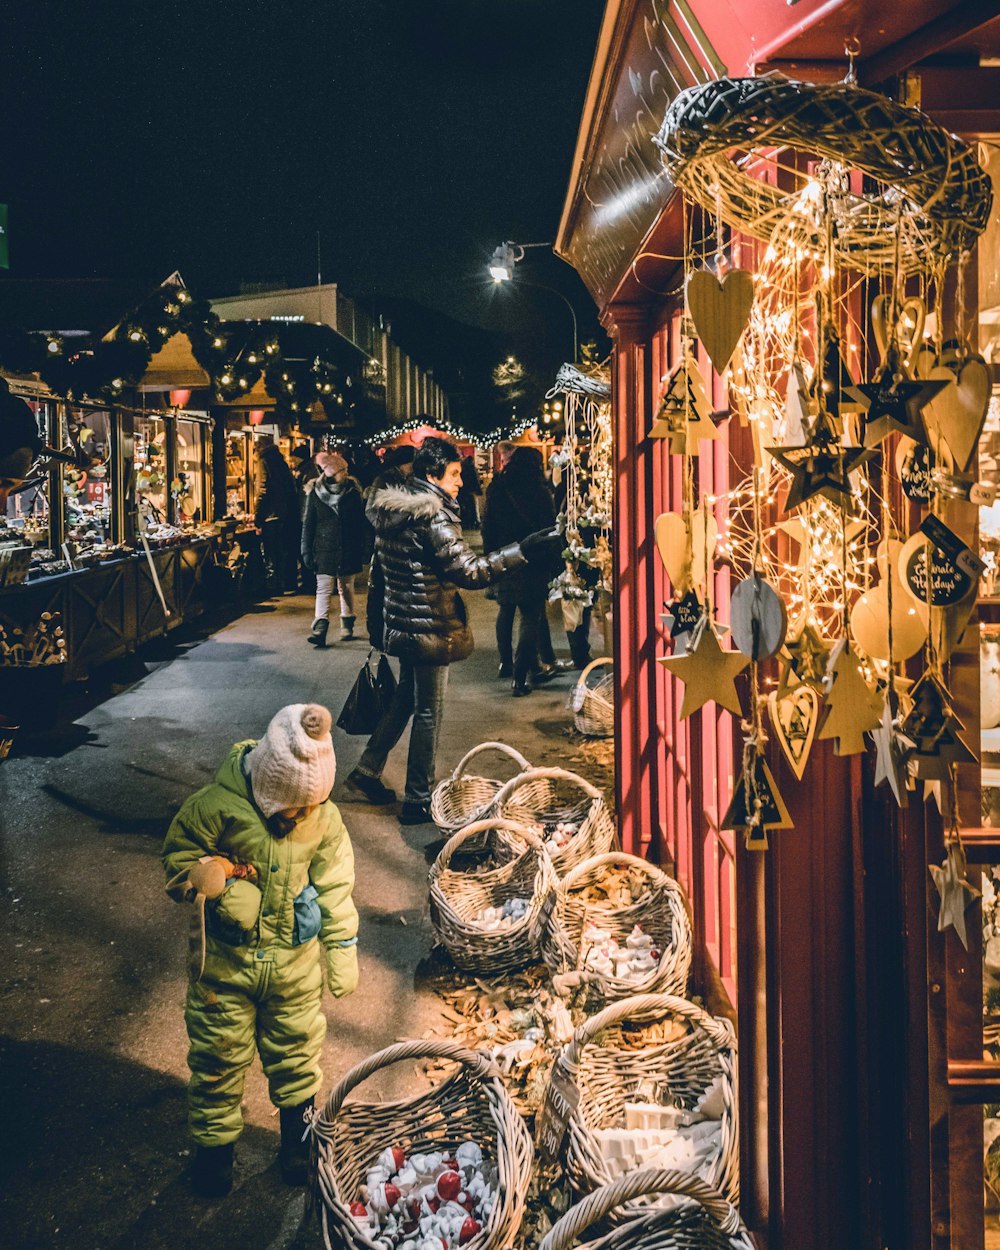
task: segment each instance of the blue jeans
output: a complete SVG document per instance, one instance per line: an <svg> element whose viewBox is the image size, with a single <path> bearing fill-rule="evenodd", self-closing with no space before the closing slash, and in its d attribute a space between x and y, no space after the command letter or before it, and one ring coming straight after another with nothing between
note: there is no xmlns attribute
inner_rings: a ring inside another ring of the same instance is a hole
<svg viewBox="0 0 1000 1250"><path fill-rule="evenodd" d="M447 665L425 665L403 658L400 662L399 681L393 699L369 741L357 766L359 772L373 778L380 778L389 754L399 741L411 717L413 721L409 746L404 802L416 804L428 804L435 777L435 759L449 670Z"/></svg>

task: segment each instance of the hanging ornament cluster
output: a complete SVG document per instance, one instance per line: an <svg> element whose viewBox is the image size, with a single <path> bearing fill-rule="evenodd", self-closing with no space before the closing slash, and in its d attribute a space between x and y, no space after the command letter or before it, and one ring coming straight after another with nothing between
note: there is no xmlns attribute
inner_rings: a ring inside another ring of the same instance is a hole
<svg viewBox="0 0 1000 1250"><path fill-rule="evenodd" d="M570 630L581 625L584 610L592 604L605 611L610 605L612 581L610 530L613 500L611 389L609 372L604 366L567 364L562 365L547 398L563 397L565 434L561 445L550 458L554 484L564 489L564 502L557 521L564 538L565 569L550 584L549 598L561 600L565 627Z"/></svg>
<svg viewBox="0 0 1000 1250"><path fill-rule="evenodd" d="M815 86L775 76L712 81L682 92L670 106L656 140L671 178L685 196L685 306L677 361L666 377L649 435L684 461L679 508L655 520L655 541L675 597L663 617L673 652L659 662L683 683L682 718L713 701L741 717L745 746L724 828L743 830L748 847L766 849L769 831L792 827L764 748L772 739L797 779L803 778L816 743L830 741L837 756L859 755L874 746L874 782L903 806L917 785L936 800L948 819L948 859L934 873L942 898L942 921L962 930L965 899L955 782L955 766L975 759L949 696L948 661L971 616L983 563L964 538L974 532L975 506L990 493L973 479L977 446L991 396L991 372L965 336L944 341L944 324L966 325L964 277L970 249L989 218L993 191L972 150L921 113L856 86L852 69L842 83ZM699 494L697 459L720 434L695 341L728 387L732 418L750 430L753 471L731 489ZM716 574L727 567L733 581L724 623L716 607ZM901 665L922 652L922 675L912 683Z"/></svg>

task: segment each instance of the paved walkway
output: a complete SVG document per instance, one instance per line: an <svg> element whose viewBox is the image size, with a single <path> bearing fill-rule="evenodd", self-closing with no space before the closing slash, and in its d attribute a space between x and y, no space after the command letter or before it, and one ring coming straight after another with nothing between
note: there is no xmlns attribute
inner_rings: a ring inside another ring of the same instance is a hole
<svg viewBox="0 0 1000 1250"><path fill-rule="evenodd" d="M210 779L230 743L260 734L272 714L287 702L320 701L337 713L367 651L363 640L318 651L307 645L311 601L300 597L268 603L201 641L166 640L133 665L133 684L93 703L68 726L34 741L0 767L0 1244L13 1250L32 1248L255 1250L320 1244L313 1222L303 1222L303 1195L282 1185L274 1161L278 1124L259 1068L248 1078L245 1132L238 1148L237 1189L223 1204L200 1203L189 1193L184 1108L186 1038L183 1021L187 913L165 897L158 853L170 817L187 795ZM345 799L339 782L335 791L356 848L362 988L346 1001L325 1000L330 1026L324 1059L327 1087L363 1056L400 1038L424 1035L437 1018L436 999L421 988L421 972L432 943L426 918L426 871L441 842L432 826L402 830L390 809L371 809ZM469 747L489 737L507 741L538 763L558 762L565 748L567 676L527 699L514 700L496 675L492 604L472 593L468 600L480 651L452 670L438 771L450 770ZM364 742L334 731L340 779L359 757ZM406 753L401 744L386 770L386 782L401 792Z"/></svg>

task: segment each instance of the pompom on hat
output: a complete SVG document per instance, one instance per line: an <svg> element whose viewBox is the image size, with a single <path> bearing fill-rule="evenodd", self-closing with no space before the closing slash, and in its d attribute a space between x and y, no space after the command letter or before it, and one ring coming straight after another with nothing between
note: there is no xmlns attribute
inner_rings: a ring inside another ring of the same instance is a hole
<svg viewBox="0 0 1000 1250"><path fill-rule="evenodd" d="M271 720L264 736L248 754L247 764L255 801L267 818L286 809L317 806L328 798L335 782L336 762L331 735L332 716L327 709L317 704L294 704L282 708Z"/></svg>
<svg viewBox="0 0 1000 1250"><path fill-rule="evenodd" d="M345 473L348 469L348 462L337 452L318 452L315 457L316 465L327 475L332 476L338 473Z"/></svg>

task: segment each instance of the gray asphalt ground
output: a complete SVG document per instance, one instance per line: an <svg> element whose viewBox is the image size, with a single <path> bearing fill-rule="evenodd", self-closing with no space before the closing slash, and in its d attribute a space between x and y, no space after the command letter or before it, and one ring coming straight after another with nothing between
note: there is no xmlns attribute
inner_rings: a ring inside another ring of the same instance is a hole
<svg viewBox="0 0 1000 1250"><path fill-rule="evenodd" d="M306 644L312 600L299 596L269 602L207 636L185 628L99 676L65 703L71 718L24 739L0 771L0 1248L42 1250L282 1250L323 1244L302 1192L283 1186L275 1163L278 1124L258 1065L249 1074L234 1193L219 1204L196 1199L188 1186L189 1148L185 1126L186 1038L182 1014L188 913L165 896L158 852L171 816L190 792L207 782L232 742L260 734L274 711L290 702L323 701L337 714L368 650L363 639L317 651ZM362 985L352 998L324 1001L330 1026L323 1061L328 1088L359 1059L399 1038L423 1036L438 1021L437 1001L425 982L431 942L426 906L426 871L441 843L434 826L401 829L394 808L372 809L344 797L342 781L360 754L364 741L335 731L339 801L355 846ZM572 673L526 699L514 700L497 677L492 604L472 593L467 596L479 648L470 660L452 669L439 756L439 775L444 775L471 746L492 737L509 743L540 764L558 759L569 718L565 705ZM385 781L402 793L406 739L386 768ZM552 618L557 650L565 654L565 639ZM391 1074L404 1084L413 1073Z"/></svg>

